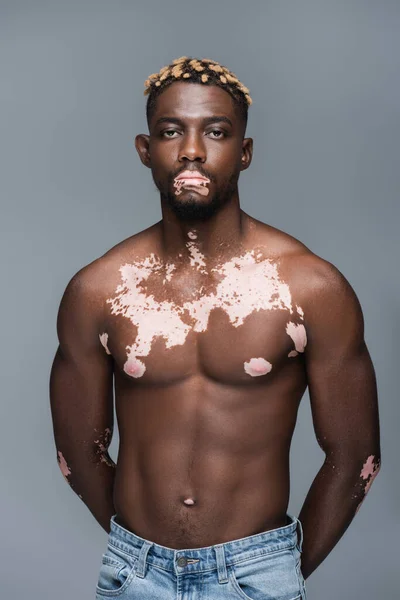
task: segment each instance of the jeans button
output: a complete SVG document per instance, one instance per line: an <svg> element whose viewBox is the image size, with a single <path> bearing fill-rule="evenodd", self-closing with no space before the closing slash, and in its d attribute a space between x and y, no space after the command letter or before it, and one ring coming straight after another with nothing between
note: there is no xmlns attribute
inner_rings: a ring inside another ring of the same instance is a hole
<svg viewBox="0 0 400 600"><path fill-rule="evenodd" d="M177 561L178 566L183 567L187 565L187 558L183 557L179 557Z"/></svg>

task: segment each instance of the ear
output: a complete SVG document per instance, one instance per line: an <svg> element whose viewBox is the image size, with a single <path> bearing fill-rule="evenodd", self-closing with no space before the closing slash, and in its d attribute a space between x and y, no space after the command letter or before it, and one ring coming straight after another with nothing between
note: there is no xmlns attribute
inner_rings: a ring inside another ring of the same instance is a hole
<svg viewBox="0 0 400 600"><path fill-rule="evenodd" d="M246 170L250 165L252 160L253 150L253 139L251 138L244 138L242 144L241 170Z"/></svg>
<svg viewBox="0 0 400 600"><path fill-rule="evenodd" d="M150 168L149 140L149 135L145 134L138 134L135 138L135 146L138 153L141 161L146 167Z"/></svg>

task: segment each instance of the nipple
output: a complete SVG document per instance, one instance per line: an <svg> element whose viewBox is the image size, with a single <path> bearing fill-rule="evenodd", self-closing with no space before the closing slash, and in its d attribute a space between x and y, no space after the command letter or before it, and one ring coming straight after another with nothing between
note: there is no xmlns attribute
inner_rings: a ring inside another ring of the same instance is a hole
<svg viewBox="0 0 400 600"><path fill-rule="evenodd" d="M187 505L194 505L195 503L194 499L190 498L188 498L184 500L184 503Z"/></svg>

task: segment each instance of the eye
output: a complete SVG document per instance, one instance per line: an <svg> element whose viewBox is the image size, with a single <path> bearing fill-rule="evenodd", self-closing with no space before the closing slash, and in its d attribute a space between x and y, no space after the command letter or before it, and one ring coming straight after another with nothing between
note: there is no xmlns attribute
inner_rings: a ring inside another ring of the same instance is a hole
<svg viewBox="0 0 400 600"><path fill-rule="evenodd" d="M208 133L216 134L220 134L216 137L213 138L215 139L220 139L224 137L226 137L226 133L224 131L218 130L213 130Z"/></svg>
<svg viewBox="0 0 400 600"><path fill-rule="evenodd" d="M166 130L161 133L162 137L173 138L173 136L166 134L173 134L178 132L175 130Z"/></svg>

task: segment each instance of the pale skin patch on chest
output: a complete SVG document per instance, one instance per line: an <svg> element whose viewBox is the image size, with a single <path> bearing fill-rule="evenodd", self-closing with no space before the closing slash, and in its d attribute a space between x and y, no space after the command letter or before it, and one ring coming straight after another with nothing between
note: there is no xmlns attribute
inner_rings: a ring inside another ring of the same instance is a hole
<svg viewBox="0 0 400 600"><path fill-rule="evenodd" d="M176 267L173 263L167 263L166 268L166 272L165 277L163 281L163 284L167 283L166 282L171 280L173 271L177 268Z"/></svg>
<svg viewBox="0 0 400 600"><path fill-rule="evenodd" d="M111 353L109 349L108 348L108 335L106 332L99 335L99 337L100 341L106 352L106 353L110 355Z"/></svg>
<svg viewBox="0 0 400 600"><path fill-rule="evenodd" d="M146 370L145 362L140 359L150 354L152 345L156 338L163 338L167 349L184 344L189 332L206 332L211 311L217 308L222 309L227 315L232 326L237 327L242 325L247 317L257 311L272 310L283 310L293 314L291 293L288 284L280 279L276 263L269 259L264 259L261 254L250 250L242 255L231 259L209 270L210 275L215 273L220 276L213 291L197 294L197 298L178 304L170 300L157 301L152 293L147 293L145 284L149 277L155 273L165 271L165 266L153 253L142 261L131 264L126 263L120 267L121 283L117 286L114 297L107 299L107 303L111 306L111 314L124 316L138 329L134 343L126 347L127 358L123 368L126 373L135 378L143 376ZM206 258L200 251L194 239L186 244L189 251L190 266L196 271L208 275ZM304 326L289 322L286 329L294 341L296 350L303 351L305 343L305 331ZM170 280L174 275L173 264L169 269ZM296 306L298 315L302 318L302 311Z"/></svg>
<svg viewBox="0 0 400 600"><path fill-rule="evenodd" d="M303 324L297 324L293 322L289 321L286 326L286 332L291 338L295 346L295 350L289 351L288 357L294 357L298 355L298 353L303 353L307 343L307 339L306 330ZM299 312L299 307L297 307L299 314L304 314Z"/></svg>
<svg viewBox="0 0 400 600"><path fill-rule="evenodd" d="M185 243L187 248L188 248L189 254L190 265L201 273L206 274L206 266L205 257L203 253L201 253L197 246L197 244L193 241Z"/></svg>
<svg viewBox="0 0 400 600"><path fill-rule="evenodd" d="M272 364L263 358L259 357L257 358L251 358L250 361L244 363L244 369L247 374L253 377L260 376L264 375L270 372L272 368Z"/></svg>

